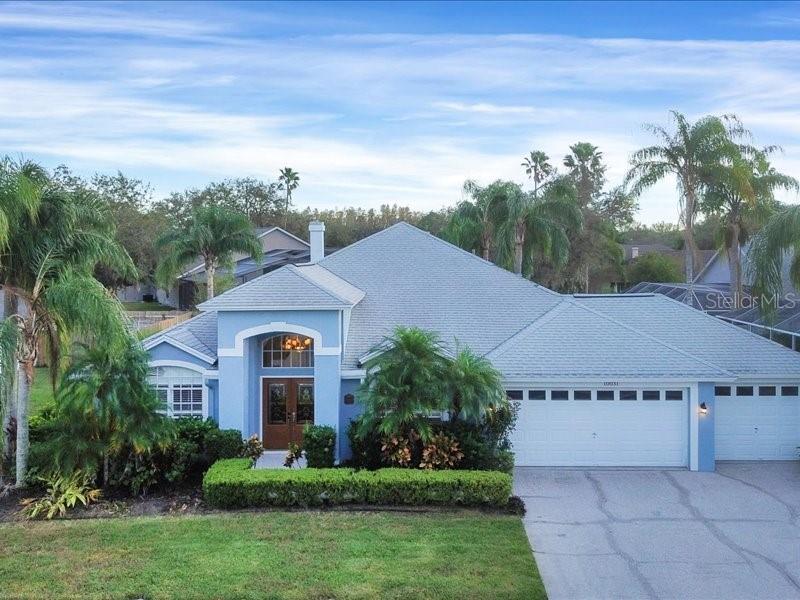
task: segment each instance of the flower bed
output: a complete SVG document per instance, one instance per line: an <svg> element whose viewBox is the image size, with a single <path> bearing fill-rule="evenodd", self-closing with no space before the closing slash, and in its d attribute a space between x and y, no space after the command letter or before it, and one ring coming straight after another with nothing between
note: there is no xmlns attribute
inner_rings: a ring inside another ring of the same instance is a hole
<svg viewBox="0 0 800 600"><path fill-rule="evenodd" d="M371 505L400 505L475 506L506 507L511 494L512 480L508 474L490 471L427 471L408 469L355 470L344 468L320 469L252 469L247 459L229 459L216 462L203 478L203 490L206 501L212 506L219 508L318 506L350 504Z"/></svg>

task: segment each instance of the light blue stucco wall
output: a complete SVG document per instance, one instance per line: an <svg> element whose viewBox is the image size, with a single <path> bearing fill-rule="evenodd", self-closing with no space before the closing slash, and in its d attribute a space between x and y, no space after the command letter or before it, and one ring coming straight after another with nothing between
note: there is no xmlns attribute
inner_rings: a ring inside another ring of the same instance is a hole
<svg viewBox="0 0 800 600"><path fill-rule="evenodd" d="M340 461L347 460L352 457L352 453L347 435L347 432L350 421L359 416L363 411L363 405L356 400L352 405L344 405L344 397L347 393L355 395L356 391L360 385L360 379L342 379L339 398L339 421L338 452Z"/></svg>
<svg viewBox="0 0 800 600"><path fill-rule="evenodd" d="M705 402L708 412L704 415L699 413L698 420L698 471L709 471L713 472L715 469L715 411L714 402L715 398L714 387L714 383L703 382L698 385L698 405Z"/></svg>
<svg viewBox="0 0 800 600"><path fill-rule="evenodd" d="M339 311L299 311L234 311L218 313L219 377L219 421L221 427L239 429L245 437L255 434L261 436L261 376L266 375L307 377L313 375L315 399L315 423L334 427L339 432L338 399L340 395L340 345L341 315ZM314 369L263 369L261 356L261 341L270 335L283 332L294 332L296 328L315 330L321 335L321 342L315 343ZM268 326L276 331L267 333L255 332L237 346L236 337L239 332Z"/></svg>
<svg viewBox="0 0 800 600"><path fill-rule="evenodd" d="M219 422L218 404L218 379L207 379L205 383L208 390L208 416L218 422Z"/></svg>
<svg viewBox="0 0 800 600"><path fill-rule="evenodd" d="M162 342L148 350L151 361L158 360L187 362L195 365L203 369L209 369L212 365L166 342Z"/></svg>

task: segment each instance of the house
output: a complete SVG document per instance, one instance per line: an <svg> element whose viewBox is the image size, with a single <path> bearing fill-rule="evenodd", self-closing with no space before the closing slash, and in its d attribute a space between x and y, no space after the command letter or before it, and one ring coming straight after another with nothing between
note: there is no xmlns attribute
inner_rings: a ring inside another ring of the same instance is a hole
<svg viewBox="0 0 800 600"><path fill-rule="evenodd" d="M515 275L405 223L399 223L325 257L323 223L310 224L310 262L283 266L200 304L201 315L144 341L153 365L152 380L173 413L214 417L221 426L260 436L268 448L285 448L308 421L336 428L340 461L350 455L346 433L349 421L361 411L353 397L364 374L364 363L397 324L436 330L451 351L460 343L487 357L501 371L509 398L520 405L513 441L517 465L580 466L661 466L713 471L717 459L792 459L800 442L800 354L660 294L561 295Z"/></svg>
<svg viewBox="0 0 800 600"><path fill-rule="evenodd" d="M261 245L264 253L260 264L255 262L249 255L235 254L232 274L236 285L242 284L260 275L285 265L308 262L309 258L309 243L277 226L255 228L255 234ZM160 289L151 283L141 283L123 288L117 295L121 301L157 301L165 305L180 309L191 308L194 304L197 287L205 285L205 267L201 262L180 275L175 285L169 290ZM220 269L217 276L229 274L226 269Z"/></svg>
<svg viewBox="0 0 800 600"><path fill-rule="evenodd" d="M759 298L752 296L746 271L744 271L744 296L739 299L740 306L735 309L730 280L730 274L727 255L723 252L715 252L691 285L683 283L654 283L642 282L630 288L627 293L660 293L701 310L800 352L800 295L793 285L789 273L792 255L788 253L783 262L783 293L781 297L769 301L775 302L775 314L769 318L765 318ZM742 265L747 265L748 244L741 248Z"/></svg>

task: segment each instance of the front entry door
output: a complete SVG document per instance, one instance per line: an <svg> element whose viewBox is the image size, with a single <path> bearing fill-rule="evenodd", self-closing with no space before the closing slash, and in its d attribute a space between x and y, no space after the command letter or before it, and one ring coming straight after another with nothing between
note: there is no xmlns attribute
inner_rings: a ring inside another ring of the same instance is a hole
<svg viewBox="0 0 800 600"><path fill-rule="evenodd" d="M314 393L313 380L290 378L274 379L268 378L262 380L262 410L263 444L266 449L287 449L290 442L302 444L302 431L305 424L314 424Z"/></svg>

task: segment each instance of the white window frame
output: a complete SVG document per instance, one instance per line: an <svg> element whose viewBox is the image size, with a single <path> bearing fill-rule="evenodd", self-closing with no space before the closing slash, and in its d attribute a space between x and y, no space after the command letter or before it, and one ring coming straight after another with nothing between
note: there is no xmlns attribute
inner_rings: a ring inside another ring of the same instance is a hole
<svg viewBox="0 0 800 600"><path fill-rule="evenodd" d="M159 395L161 390L165 390L167 398L165 414L171 418L192 417L204 419L208 417L208 391L205 381L205 370L201 367L188 362L174 361L153 361L149 364L151 371L156 370L160 367L179 368L192 372L192 376L180 377L166 377L164 382L159 381L158 375L148 374L148 380ZM175 411L173 407L174 403L174 392L184 389L198 389L198 386L201 392L201 414L190 411ZM169 381L173 379L185 380L195 377L200 382Z"/></svg>

